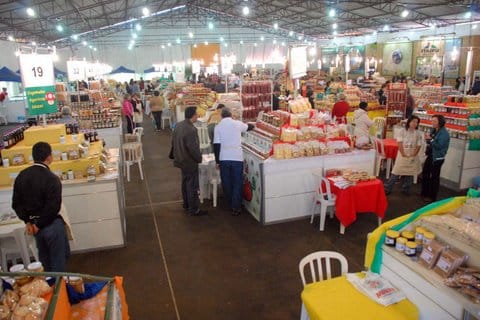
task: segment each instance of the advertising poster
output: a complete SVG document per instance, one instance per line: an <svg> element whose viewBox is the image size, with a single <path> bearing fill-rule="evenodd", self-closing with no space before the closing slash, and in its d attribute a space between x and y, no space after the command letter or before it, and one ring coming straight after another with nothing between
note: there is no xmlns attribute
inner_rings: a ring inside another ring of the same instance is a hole
<svg viewBox="0 0 480 320"><path fill-rule="evenodd" d="M330 71L330 68L335 67L336 67L336 63L337 55L339 54L339 50L338 46L333 48L322 48L321 50L321 54L322 66L321 70L327 73L327 75Z"/></svg>
<svg viewBox="0 0 480 320"><path fill-rule="evenodd" d="M364 61L365 55L365 46L348 46L343 48L344 54L348 54L350 57L350 70L349 74L354 75L364 75L365 70L365 65Z"/></svg>
<svg viewBox="0 0 480 320"><path fill-rule="evenodd" d="M246 208L259 222L261 218L262 204L262 174L260 165L261 161L259 158L248 152L244 152L244 171L243 194L243 203Z"/></svg>
<svg viewBox="0 0 480 320"><path fill-rule="evenodd" d="M302 46L300 47L294 47L290 49L289 70L291 79L297 79L302 77L306 75L307 67L307 46Z"/></svg>
<svg viewBox="0 0 480 320"><path fill-rule="evenodd" d="M412 42L402 42L400 43L385 43L383 51L383 74L387 76L393 76L396 72L399 76L402 73L407 76L411 74L412 56Z"/></svg>
<svg viewBox="0 0 480 320"><path fill-rule="evenodd" d="M21 54L19 57L22 81L25 91L27 100L29 116L54 113L58 112L55 92L55 82L53 60L52 55L28 54Z"/></svg>
<svg viewBox="0 0 480 320"><path fill-rule="evenodd" d="M458 77L460 73L460 66L459 62L461 53L462 39L449 39L445 41L445 64L444 68L445 72L445 79L454 79ZM454 51L454 47L456 50L456 54L452 54Z"/></svg>

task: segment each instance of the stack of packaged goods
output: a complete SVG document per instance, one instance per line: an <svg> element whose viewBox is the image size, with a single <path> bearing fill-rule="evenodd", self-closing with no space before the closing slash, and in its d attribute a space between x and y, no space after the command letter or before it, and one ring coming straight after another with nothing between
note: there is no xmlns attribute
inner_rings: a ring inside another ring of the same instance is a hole
<svg viewBox="0 0 480 320"><path fill-rule="evenodd" d="M117 127L119 126L121 118L120 109L113 107L112 106L111 102L105 101L100 101L98 102L92 101L90 102L74 102L70 103L73 118L77 121L81 129L99 129Z"/></svg>
<svg viewBox="0 0 480 320"><path fill-rule="evenodd" d="M109 155L103 148L103 142L100 140L96 131L80 132L78 126L70 126L62 124L58 124L45 127L31 127L23 131L19 136L24 138L18 141L14 146L3 149L1 153L2 161L2 166L0 169L0 186L7 186L12 184L18 173L33 163L32 152L32 148L34 144L40 141L48 142L52 147L53 162L50 166L51 170L62 180L71 180L87 178L116 169L108 166L109 160Z"/></svg>
<svg viewBox="0 0 480 320"><path fill-rule="evenodd" d="M262 149L262 158L266 158L272 153L274 159L286 159L317 156L331 154L351 152L350 139L347 135L344 124L339 126L330 123L330 115L309 108L305 111L296 107L291 109L297 112L276 111L264 113L261 119L257 120L255 129L247 133L243 144L249 149ZM257 143L259 135L270 142L269 144L263 143ZM271 146L267 153L266 146Z"/></svg>
<svg viewBox="0 0 480 320"><path fill-rule="evenodd" d="M245 121L255 121L258 115L261 111L268 112L272 110L272 82L267 80L268 81L246 81L242 82L241 93L242 103L243 107L242 118Z"/></svg>

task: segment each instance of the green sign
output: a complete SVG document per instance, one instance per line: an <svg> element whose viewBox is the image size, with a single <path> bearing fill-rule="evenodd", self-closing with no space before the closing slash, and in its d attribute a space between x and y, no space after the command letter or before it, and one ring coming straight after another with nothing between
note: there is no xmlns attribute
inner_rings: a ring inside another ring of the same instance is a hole
<svg viewBox="0 0 480 320"><path fill-rule="evenodd" d="M57 107L57 103L55 95L55 85L49 86L33 87L25 88L29 113L30 116L44 114L55 113L58 111Z"/></svg>

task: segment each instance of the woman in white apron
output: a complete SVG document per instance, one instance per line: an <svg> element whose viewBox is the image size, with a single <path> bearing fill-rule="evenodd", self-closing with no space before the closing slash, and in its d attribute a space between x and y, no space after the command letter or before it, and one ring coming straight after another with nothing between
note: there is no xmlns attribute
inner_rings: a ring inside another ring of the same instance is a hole
<svg viewBox="0 0 480 320"><path fill-rule="evenodd" d="M401 132L397 139L399 148L390 179L384 184L385 192L387 195L391 193L394 185L398 180L401 175L403 178L402 189L402 193L407 195L409 194L409 190L413 182L413 176L417 175L420 170L421 166L419 155L418 155L423 141L422 138L422 134L417 130L420 120L417 116L411 116L408 120L405 127Z"/></svg>

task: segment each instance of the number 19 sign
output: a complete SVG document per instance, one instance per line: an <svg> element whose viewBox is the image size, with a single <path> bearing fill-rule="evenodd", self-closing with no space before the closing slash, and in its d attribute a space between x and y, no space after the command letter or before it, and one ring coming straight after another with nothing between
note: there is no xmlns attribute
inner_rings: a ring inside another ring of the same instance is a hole
<svg viewBox="0 0 480 320"><path fill-rule="evenodd" d="M51 55L43 54L21 54L19 57L22 81L26 94L29 111L29 115L37 115L58 112L55 94L55 82L53 60Z"/></svg>

